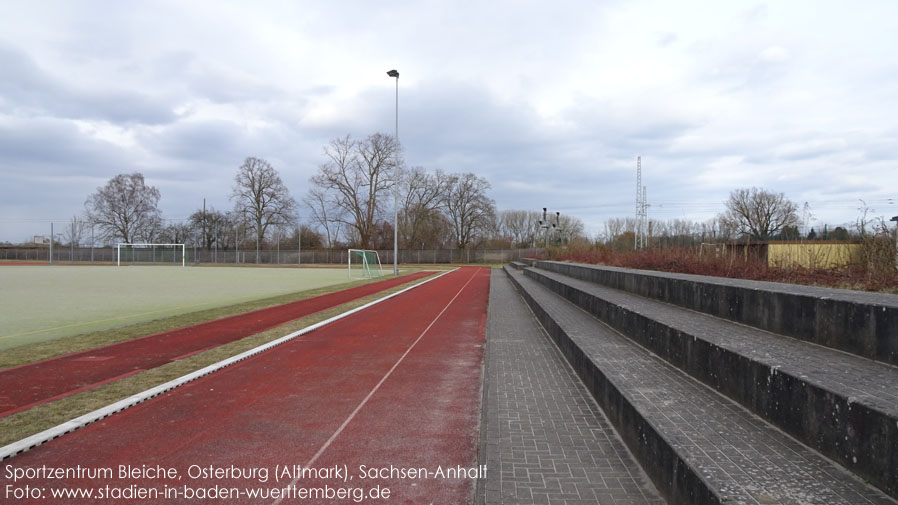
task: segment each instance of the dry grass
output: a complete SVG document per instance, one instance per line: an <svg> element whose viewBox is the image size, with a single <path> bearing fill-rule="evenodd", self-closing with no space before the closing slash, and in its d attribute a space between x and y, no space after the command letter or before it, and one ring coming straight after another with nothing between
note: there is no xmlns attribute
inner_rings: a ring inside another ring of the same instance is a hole
<svg viewBox="0 0 898 505"><path fill-rule="evenodd" d="M243 352L293 332L365 304L424 280L416 280L346 304L287 323L283 325L197 354L51 403L38 406L23 412L0 419L0 446L11 443L107 405Z"/></svg>
<svg viewBox="0 0 898 505"><path fill-rule="evenodd" d="M889 271L880 269L874 272L860 265L843 268L813 269L801 267L777 268L768 266L765 262L753 259L745 259L741 254L730 254L716 257L712 254L701 254L699 249L677 248L616 252L604 248L594 249L551 251L547 256L562 261L569 261L629 268L766 281L819 286L867 291L898 293L898 272L893 268Z"/></svg>

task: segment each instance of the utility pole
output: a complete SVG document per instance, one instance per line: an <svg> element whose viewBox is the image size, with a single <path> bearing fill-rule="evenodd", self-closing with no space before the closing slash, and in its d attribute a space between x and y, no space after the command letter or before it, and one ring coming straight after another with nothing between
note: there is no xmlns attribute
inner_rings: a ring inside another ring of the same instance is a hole
<svg viewBox="0 0 898 505"><path fill-rule="evenodd" d="M642 183L641 156L637 156L637 161L636 212L634 228L634 249L646 247L647 243L648 224L647 219L647 209L646 188Z"/></svg>
<svg viewBox="0 0 898 505"><path fill-rule="evenodd" d="M50 235L49 260L49 264L52 264L53 260L53 248L54 234L53 223L51 220L50 227L51 232Z"/></svg>

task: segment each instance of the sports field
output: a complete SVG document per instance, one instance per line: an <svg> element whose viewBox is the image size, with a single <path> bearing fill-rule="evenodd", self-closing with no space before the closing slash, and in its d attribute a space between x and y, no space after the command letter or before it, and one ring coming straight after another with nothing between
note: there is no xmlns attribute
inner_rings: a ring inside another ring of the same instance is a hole
<svg viewBox="0 0 898 505"><path fill-rule="evenodd" d="M347 282L347 270L342 268L269 268L137 266L122 267L102 266L63 266L7 265L0 268L0 350L35 342L39 342L242 302L313 289Z"/></svg>
<svg viewBox="0 0 898 505"><path fill-rule="evenodd" d="M52 482L36 472L4 487L12 503L113 503L120 498L150 498L139 503L190 503L208 498L220 503L250 504L311 503L473 503L477 463L483 353L490 275L489 269L462 267L385 297L302 334L285 336L279 345L254 352L202 376L188 377L179 386L162 393L144 390L145 398L123 410L101 418L63 436L35 435L39 442L28 439L0 448L13 458L10 469L53 468L119 468L117 475L69 474ZM300 473L299 469L333 469L333 473ZM417 469L414 479L400 475L399 469ZM73 420L50 431L67 430ZM122 466L138 471L120 474Z"/></svg>

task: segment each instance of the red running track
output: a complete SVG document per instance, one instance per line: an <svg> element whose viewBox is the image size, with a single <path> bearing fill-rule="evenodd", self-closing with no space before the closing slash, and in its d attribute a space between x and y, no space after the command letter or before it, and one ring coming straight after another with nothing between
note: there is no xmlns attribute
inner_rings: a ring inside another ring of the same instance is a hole
<svg viewBox="0 0 898 505"><path fill-rule="evenodd" d="M57 400L239 339L312 314L430 275L435 272L418 272L403 276L339 291L178 329L7 369L0 371L0 417L11 415L44 403Z"/></svg>
<svg viewBox="0 0 898 505"><path fill-rule="evenodd" d="M466 478L400 478L396 475L368 480L359 478L360 465L389 473L390 469L421 468L428 470L470 468L476 463L484 333L489 286L489 268L464 268L258 355L38 447L5 462L13 468L112 468L113 478L26 479L14 483L0 472L0 493L9 485L42 489L42 497L61 487L84 490L153 488L160 496L131 499L127 503L237 503L274 505L278 503L357 503L356 498L307 500L249 498L243 489L319 488L360 488L366 493L363 503L418 504L473 504L474 479ZM275 482L276 465L328 468L346 466L350 479L285 479ZM121 478L118 465L172 468L178 476ZM201 501L187 500L185 486L191 489L237 489L240 495ZM210 466L232 472L256 471L256 478L192 477L190 471L208 470ZM368 494L376 485L391 490L389 500L371 499ZM64 502L49 498L21 499L6 497L9 504ZM120 503L124 500L96 499L66 499L65 503ZM180 494L165 497L166 485ZM260 469L268 470L268 480L262 483Z"/></svg>

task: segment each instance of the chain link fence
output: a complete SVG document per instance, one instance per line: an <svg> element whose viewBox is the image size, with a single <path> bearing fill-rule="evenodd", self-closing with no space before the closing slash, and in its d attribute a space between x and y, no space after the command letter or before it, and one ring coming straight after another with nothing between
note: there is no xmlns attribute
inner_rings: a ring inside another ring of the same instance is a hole
<svg viewBox="0 0 898 505"><path fill-rule="evenodd" d="M188 246L186 250L187 262L191 264L257 264L278 265L321 264L346 265L347 249L279 250L227 250L207 249ZM541 255L544 249L538 248L511 249L399 249L398 263L405 264L504 263ZM55 246L52 253L52 263L116 263L116 249L109 247L100 248ZM0 261L51 262L49 247L0 247ZM170 249L154 257L155 261L135 260L135 264L159 263L180 263L180 249L176 258ZM385 268L393 263L393 249L378 250L379 259ZM122 259L122 264L131 264L131 259L125 254Z"/></svg>

